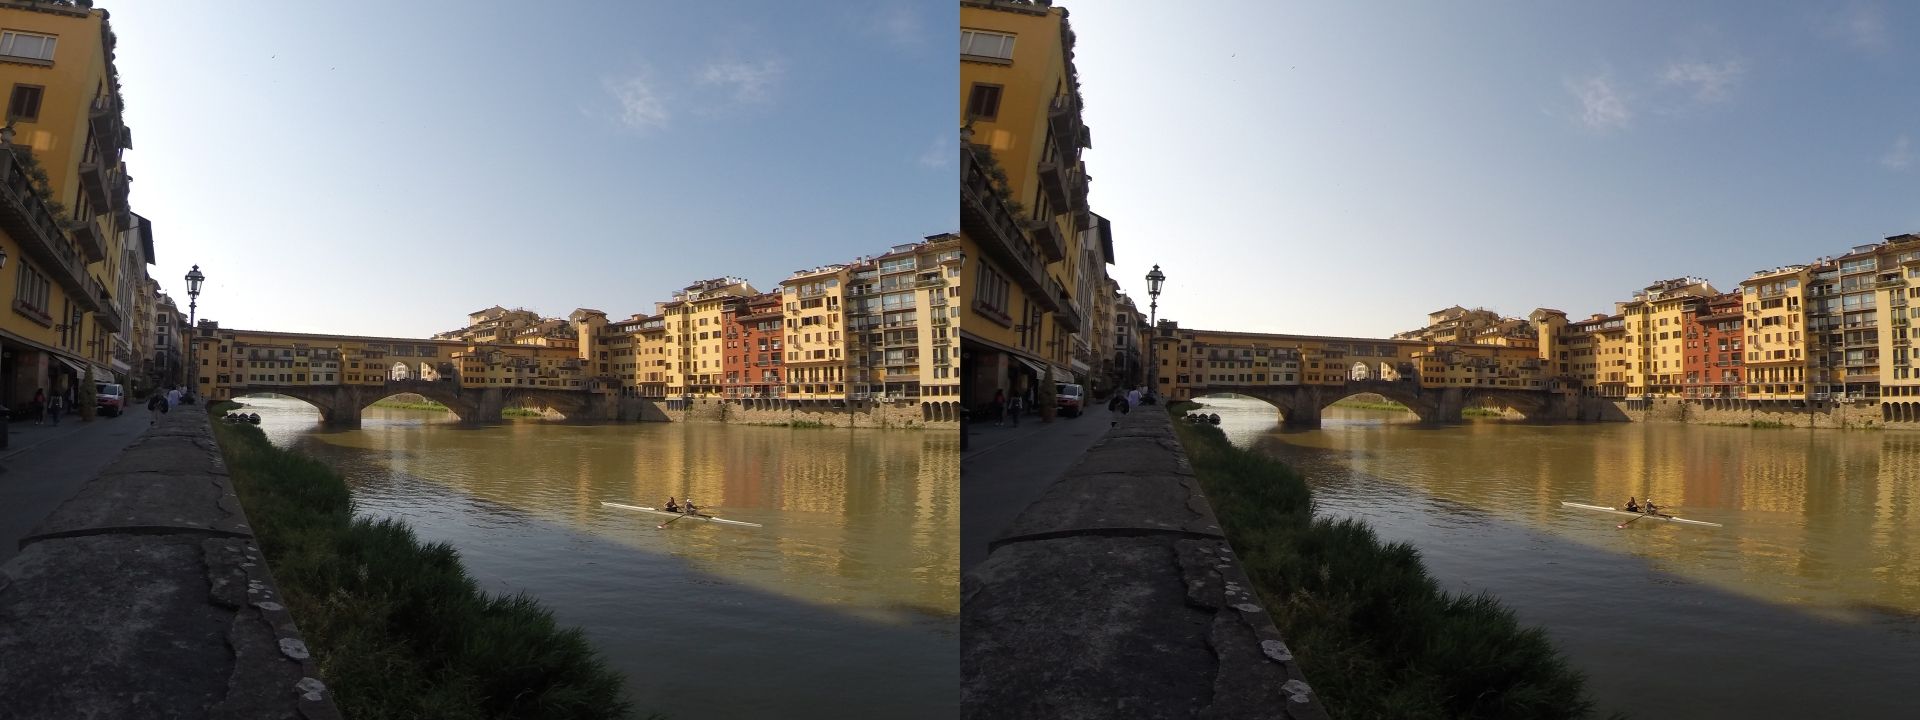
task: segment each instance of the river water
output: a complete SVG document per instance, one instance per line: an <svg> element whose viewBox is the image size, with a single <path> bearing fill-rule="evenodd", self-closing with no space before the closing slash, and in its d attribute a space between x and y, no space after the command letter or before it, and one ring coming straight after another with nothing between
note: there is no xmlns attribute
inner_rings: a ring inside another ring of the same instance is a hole
<svg viewBox="0 0 1920 720"><path fill-rule="evenodd" d="M1245 398L1204 398L1233 442L1282 459L1307 473L1321 514L1365 518L1384 539L1417 546L1436 579L1454 592L1491 592L1532 625L1543 626L1573 663L1587 674L1602 712L1624 711L1638 718L1920 718L1920 439L1920 433L1761 429L1666 424L1537 425L1491 420L1444 428L1420 427L1405 413L1330 408L1320 430L1284 431L1271 405ZM1619 528L1625 517L1560 507L1563 501L1613 506L1650 495L1677 516L1725 524L1712 528L1643 521Z"/></svg>
<svg viewBox="0 0 1920 720"><path fill-rule="evenodd" d="M554 612L561 624L581 627L614 667L624 673L639 716L661 711L675 718L937 718L958 716L958 442L954 433L752 427L702 423L575 425L526 420L487 428L461 428L447 413L367 408L361 429L323 430L313 407L288 398L243 398L274 442L329 461L346 474L360 513L405 519L424 541L451 543L482 588L495 593L528 592ZM693 499L720 517L765 524L755 529L686 521L658 528L667 518L602 507L602 501L660 507L669 495Z"/></svg>

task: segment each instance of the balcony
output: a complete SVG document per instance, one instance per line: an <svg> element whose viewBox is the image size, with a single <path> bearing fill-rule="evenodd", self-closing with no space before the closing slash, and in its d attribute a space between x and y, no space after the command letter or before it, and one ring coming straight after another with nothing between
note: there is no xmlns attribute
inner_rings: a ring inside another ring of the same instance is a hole
<svg viewBox="0 0 1920 720"><path fill-rule="evenodd" d="M85 263L80 251L37 194L24 167L13 153L4 153L5 157L0 159L0 228L22 246L22 250L78 303L83 311L96 310L99 296L97 285L85 271Z"/></svg>
<svg viewBox="0 0 1920 720"><path fill-rule="evenodd" d="M120 333L125 331L124 317L104 288L99 288L97 292L100 301L98 307L94 312L95 322L111 333Z"/></svg>
<svg viewBox="0 0 1920 720"><path fill-rule="evenodd" d="M915 284L915 288L932 288L945 287L948 283L944 277L935 276L918 279Z"/></svg>
<svg viewBox="0 0 1920 720"><path fill-rule="evenodd" d="M1071 154L1077 154L1079 149L1089 147L1090 143L1077 97L1071 93L1054 98L1049 109L1049 130L1054 136L1056 146Z"/></svg>
<svg viewBox="0 0 1920 720"><path fill-rule="evenodd" d="M994 265L1043 305L1043 310L1051 310L1054 296L1046 293L1047 283L1044 264L1021 228L1018 220L997 193L995 183L984 164L977 160L977 153L988 152L964 146L961 151L961 230L978 244Z"/></svg>
<svg viewBox="0 0 1920 720"><path fill-rule="evenodd" d="M1058 291L1059 306L1055 311L1056 318L1062 324L1066 326L1069 332L1077 333L1083 324L1084 316L1078 303L1067 294L1064 289Z"/></svg>
<svg viewBox="0 0 1920 720"><path fill-rule="evenodd" d="M934 326L947 326L951 324L951 320L945 313L931 318L931 324Z"/></svg>
<svg viewBox="0 0 1920 720"><path fill-rule="evenodd" d="M72 236L86 263L99 262L105 259L106 253L103 236L97 222L92 218L83 218L75 221L72 228Z"/></svg>
<svg viewBox="0 0 1920 720"><path fill-rule="evenodd" d="M93 204L92 206L96 211L104 213L111 206L112 198L110 171L102 160L102 156L98 151L89 153L88 159L80 163L78 167L81 187Z"/></svg>
<svg viewBox="0 0 1920 720"><path fill-rule="evenodd" d="M1060 233L1058 224L1049 218L1037 222L1035 227L1030 228L1033 237L1042 254L1048 262L1058 262L1064 260L1066 253L1066 248L1064 238Z"/></svg>
<svg viewBox="0 0 1920 720"><path fill-rule="evenodd" d="M1066 208L1070 206L1069 187L1072 180L1073 169L1056 158L1038 164L1037 171L1042 189L1055 208Z"/></svg>
<svg viewBox="0 0 1920 720"><path fill-rule="evenodd" d="M112 94L103 93L91 103L90 118L95 136L103 142L109 143L115 151L120 147L123 127L121 112L115 98Z"/></svg>

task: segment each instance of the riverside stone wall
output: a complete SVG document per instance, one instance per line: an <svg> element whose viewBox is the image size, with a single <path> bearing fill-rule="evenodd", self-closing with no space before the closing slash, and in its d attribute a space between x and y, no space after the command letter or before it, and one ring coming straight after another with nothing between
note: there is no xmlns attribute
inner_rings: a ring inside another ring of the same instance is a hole
<svg viewBox="0 0 1920 720"><path fill-rule="evenodd" d="M1595 419L1611 419L1638 422L1663 422L1714 425L1767 425L1802 428L1920 430L1920 422L1902 422L1885 420L1879 403L1816 403L1809 407L1793 407L1775 403L1752 403L1741 401L1709 401L1669 399L1642 401L1609 400L1588 398L1583 409L1583 419L1588 419L1586 409L1591 409Z"/></svg>
<svg viewBox="0 0 1920 720"><path fill-rule="evenodd" d="M776 425L809 424L833 427L908 429L958 429L957 403L860 403L853 407L835 407L830 403L775 400L728 400L696 398L689 402L626 398L620 402L619 419L625 421L712 422L752 425Z"/></svg>

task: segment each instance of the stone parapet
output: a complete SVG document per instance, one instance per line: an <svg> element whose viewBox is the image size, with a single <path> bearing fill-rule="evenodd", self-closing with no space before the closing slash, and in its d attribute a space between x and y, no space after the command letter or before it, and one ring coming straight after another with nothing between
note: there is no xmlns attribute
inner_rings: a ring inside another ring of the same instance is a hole
<svg viewBox="0 0 1920 720"><path fill-rule="evenodd" d="M21 552L0 568L0 714L10 718L146 717L331 719L340 717L281 598L233 488L203 406L185 405L175 409L21 541Z"/></svg>
<svg viewBox="0 0 1920 720"><path fill-rule="evenodd" d="M1149 409L1129 414L991 543L988 557L964 577L962 585L962 716L970 719L1065 718L1327 718L1326 713L1259 600L1217 522L1165 413Z"/></svg>

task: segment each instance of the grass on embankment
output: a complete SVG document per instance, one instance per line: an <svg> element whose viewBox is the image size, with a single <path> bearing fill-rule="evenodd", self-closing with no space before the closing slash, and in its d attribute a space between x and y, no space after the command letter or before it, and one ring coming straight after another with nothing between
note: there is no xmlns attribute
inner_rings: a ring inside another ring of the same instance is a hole
<svg viewBox="0 0 1920 720"><path fill-rule="evenodd" d="M1218 427L1175 422L1176 429L1223 528L1261 598L1333 718L1578 718L1591 713L1582 675L1565 663L1541 629L1522 627L1511 612L1489 596L1457 596L1444 592L1425 570L1416 548L1404 543L1383 544L1363 521L1314 519L1311 492L1301 475L1277 460L1233 447ZM1194 404L1177 402L1167 410L1178 417Z"/></svg>
<svg viewBox="0 0 1920 720"><path fill-rule="evenodd" d="M620 675L606 666L578 629L559 628L550 613L528 596L488 596L466 573L454 548L444 543L422 544L402 521L354 518L348 488L338 473L322 462L273 446L256 426L214 422L233 482L284 598L344 716L358 720L378 718L615 718L628 716ZM215 416L238 405L224 402L208 408Z"/></svg>
<svg viewBox="0 0 1920 720"><path fill-rule="evenodd" d="M439 412L449 412L450 408L440 403L431 400L423 401L409 401L397 400L389 398L372 403L372 407ZM547 416L539 410L524 408L506 408L501 411L502 417L543 418Z"/></svg>
<svg viewBox="0 0 1920 720"><path fill-rule="evenodd" d="M1366 410L1400 412L1411 412L1408 407L1400 403L1389 400L1385 401L1373 401L1353 399L1349 398L1333 403L1332 407ZM1506 417L1506 413L1497 409L1476 407L1462 409L1462 417L1486 417L1499 418Z"/></svg>

